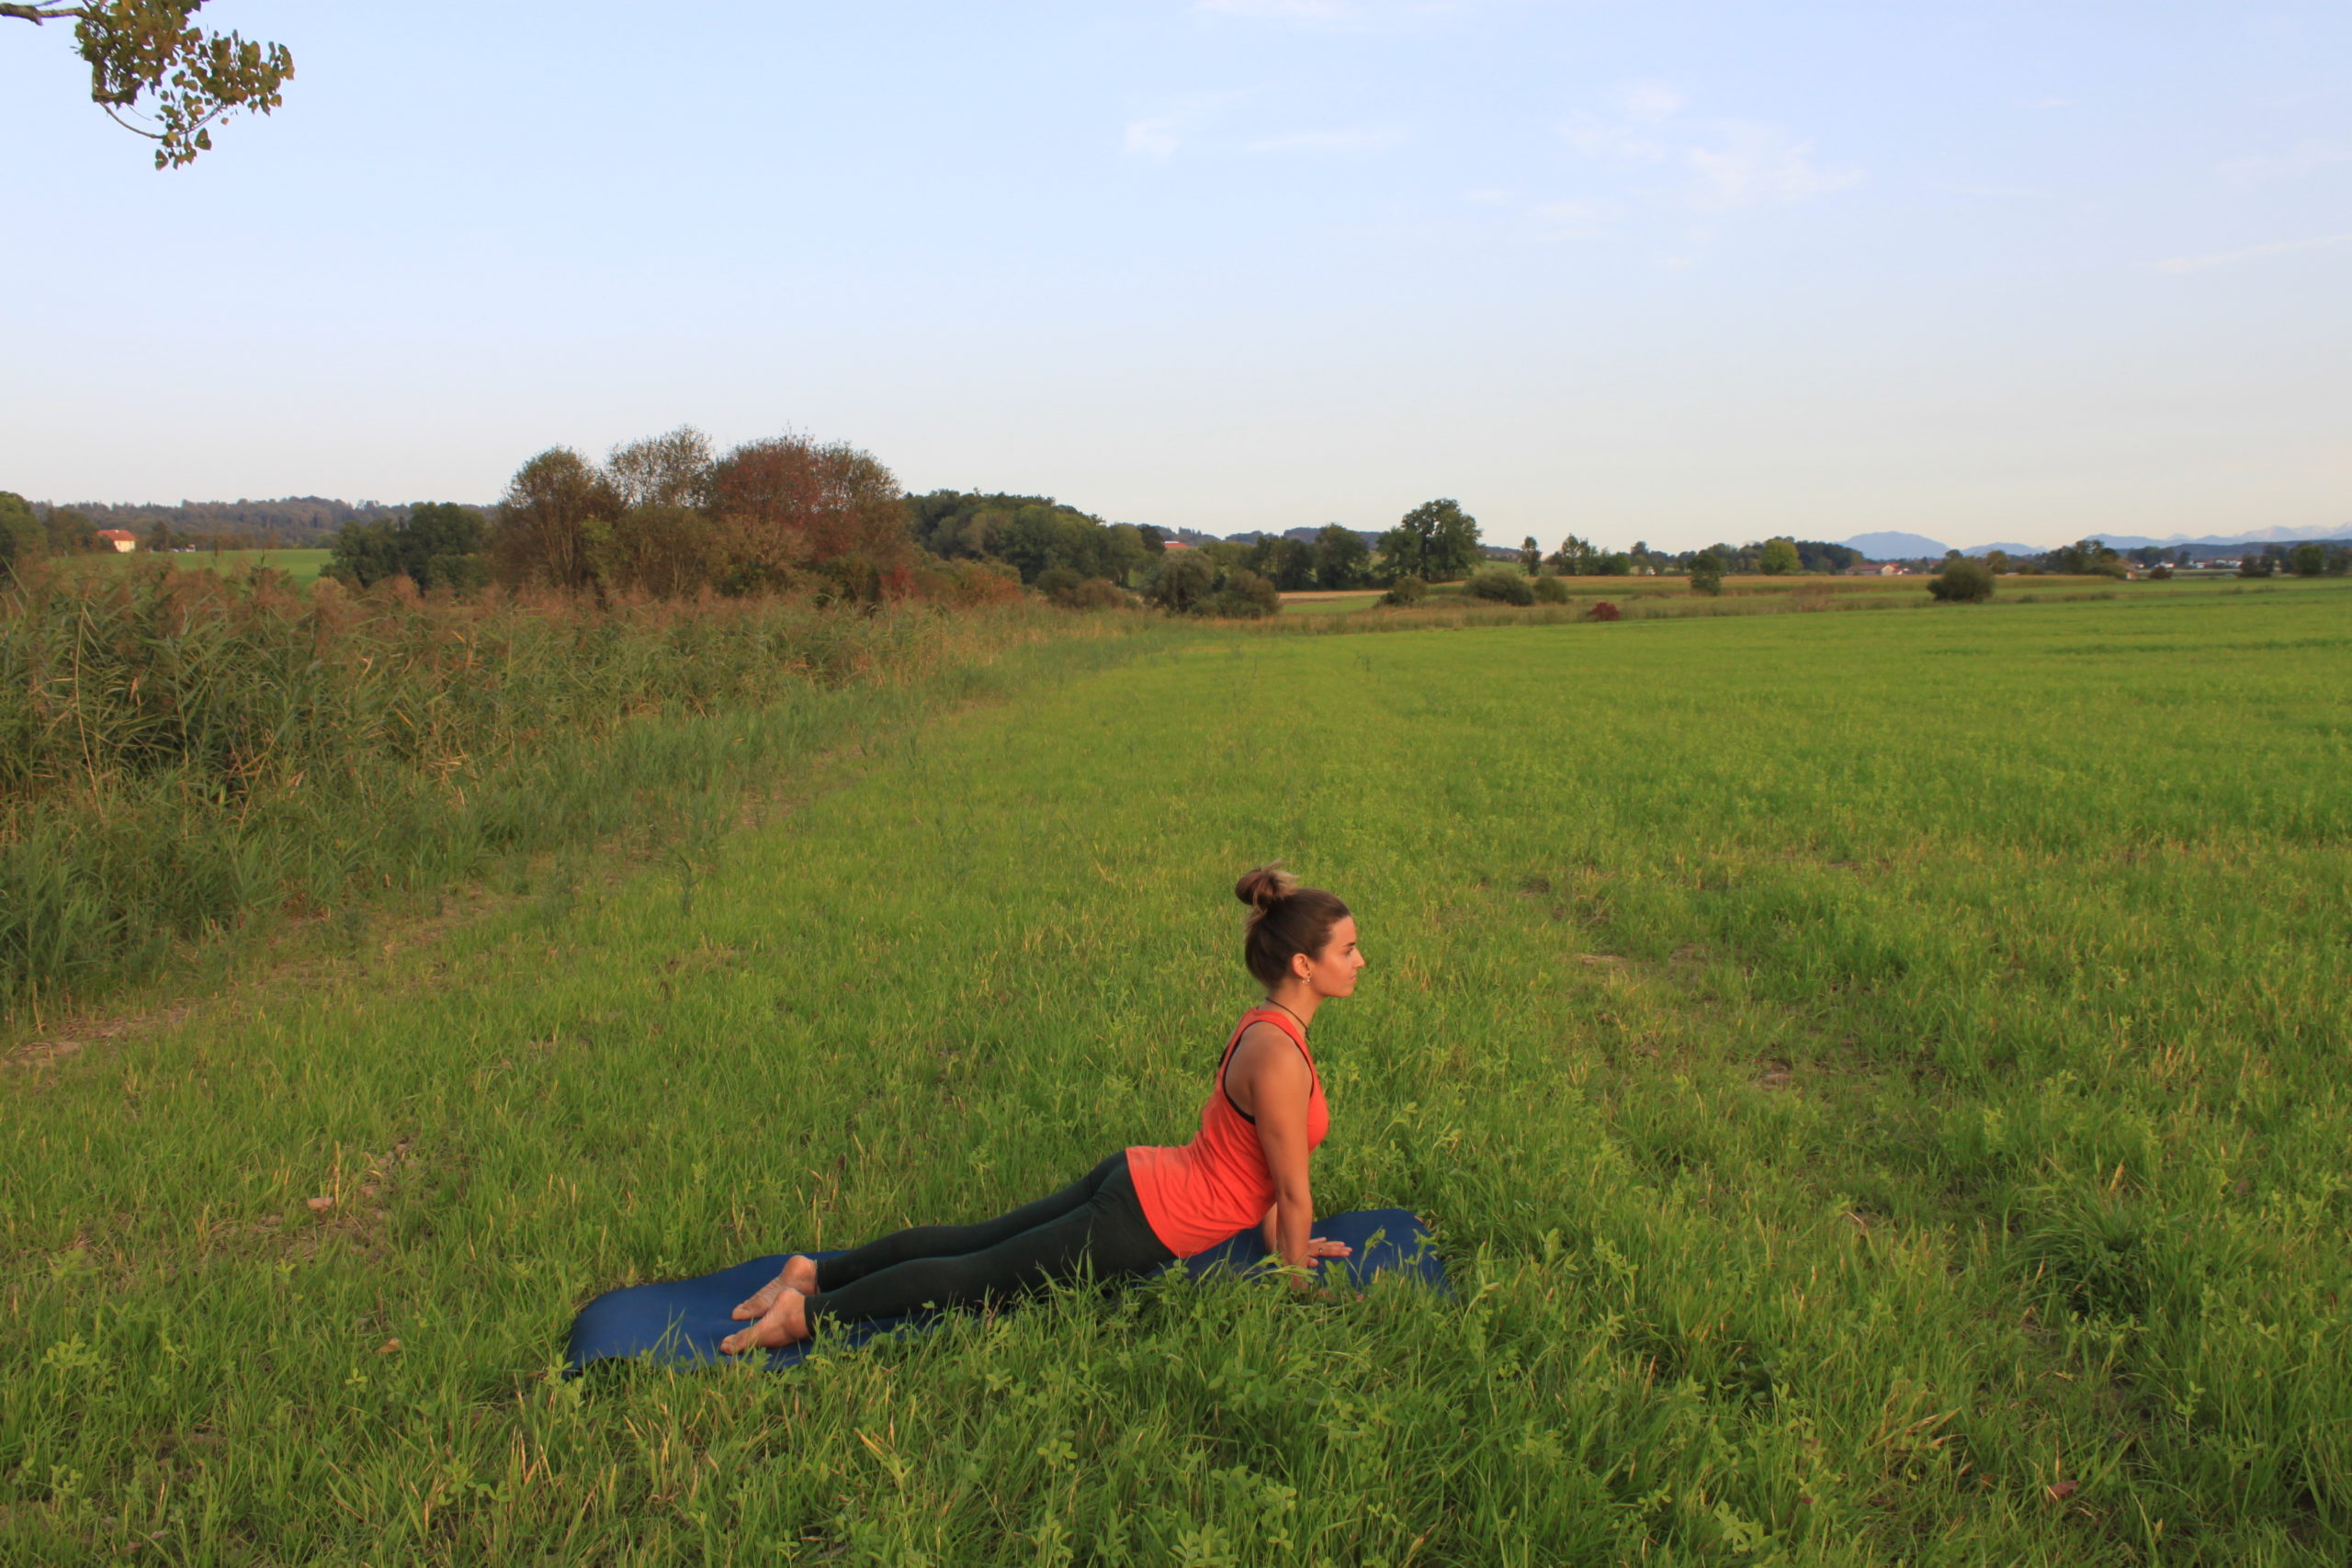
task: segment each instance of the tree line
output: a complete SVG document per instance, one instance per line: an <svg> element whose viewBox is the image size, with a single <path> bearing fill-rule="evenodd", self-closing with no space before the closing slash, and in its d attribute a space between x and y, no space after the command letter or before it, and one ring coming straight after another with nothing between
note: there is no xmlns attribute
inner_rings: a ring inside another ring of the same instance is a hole
<svg viewBox="0 0 2352 1568"><path fill-rule="evenodd" d="M859 603L913 597L983 603L1031 590L1074 608L1152 604L1178 614L1252 616L1277 611L1280 592L1309 588L1351 589L1460 577L1481 557L1476 522L1453 499L1435 500L1411 510L1373 545L1335 523L1304 541L1277 536L1184 547L1159 527L1106 520L1046 496L944 490L907 496L879 459L847 444L788 435L747 442L721 453L700 431L685 427L615 448L599 463L560 446L526 461L491 508L420 502L397 516L345 525L324 574L360 587L402 576L424 590L540 586L595 596L627 593L666 597L808 592L821 599Z"/></svg>
<svg viewBox="0 0 2352 1568"><path fill-rule="evenodd" d="M1180 615L1269 615L1285 592L1385 588L1391 603L1412 603L1432 583L1468 579L1479 596L1518 603L1560 596L1550 578L1686 574L1698 592L1719 592L1726 576L1838 572L1863 561L1853 547L1786 536L1688 551L1611 550L1571 533L1548 553L1530 536L1514 550L1482 544L1477 521L1452 497L1424 502L1374 537L1340 525L1222 539L1106 520L1046 496L944 490L907 496L880 460L847 444L791 435L745 442L722 453L698 430L686 427L616 447L599 463L560 446L526 461L495 504L349 505L319 498L162 507L39 507L0 491L0 576L35 557L103 548L96 525L148 520L140 539L148 548L274 543L288 524L310 531L337 521L326 574L359 588L401 577L422 589L466 592L492 582L586 594L671 597L805 592L821 600L865 603L909 597L981 603L1031 591L1080 609L1150 604ZM2120 552L2090 538L2016 561L1996 551L1981 558L1985 577L2017 570L2119 575L2163 551ZM2352 547L2309 543L2244 554L2244 575L2352 570ZM209 534L175 533L173 518L212 523Z"/></svg>

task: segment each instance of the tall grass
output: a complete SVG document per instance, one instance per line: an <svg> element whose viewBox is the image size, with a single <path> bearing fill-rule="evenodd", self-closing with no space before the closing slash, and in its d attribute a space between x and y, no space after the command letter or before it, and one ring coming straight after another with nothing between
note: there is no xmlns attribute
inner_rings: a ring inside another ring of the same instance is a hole
<svg viewBox="0 0 2352 1568"><path fill-rule="evenodd" d="M0 602L0 1004L17 1010L150 973L177 949L282 915L352 910L373 894L436 886L519 851L581 844L701 805L713 782L775 767L922 693L972 678L992 652L1072 625L1020 608L951 616L910 608L861 615L785 600L617 604L599 609L553 598L438 599L388 589L355 598L330 581L303 592L268 570L236 577L152 568L116 577L59 576L22 585Z"/></svg>

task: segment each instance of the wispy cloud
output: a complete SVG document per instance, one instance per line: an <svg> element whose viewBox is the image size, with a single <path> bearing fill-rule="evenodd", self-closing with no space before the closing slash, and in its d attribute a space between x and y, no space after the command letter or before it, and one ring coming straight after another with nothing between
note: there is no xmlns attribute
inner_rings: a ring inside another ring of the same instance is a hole
<svg viewBox="0 0 2352 1568"><path fill-rule="evenodd" d="M1181 147L1187 126L1181 116L1164 115L1130 120L1125 129L1124 150L1131 154L1162 158L1171 155Z"/></svg>
<svg viewBox="0 0 2352 1568"><path fill-rule="evenodd" d="M2326 167L2352 163L2352 145L2307 139L2285 153L2252 156L2227 161L2220 166L2224 175L2235 183L2245 185L2280 182L2305 177Z"/></svg>
<svg viewBox="0 0 2352 1568"><path fill-rule="evenodd" d="M1409 132L1398 127L1359 127L1307 130L1265 137L1249 143L1247 150L1252 152L1343 152L1373 150L1396 145L1408 139Z"/></svg>
<svg viewBox="0 0 2352 1568"><path fill-rule="evenodd" d="M1720 146L1690 148L1683 157L1696 182L1684 199L1696 209L1716 211L1800 203L1854 184L1860 178L1860 170L1824 168L1813 161L1812 145L1771 126L1740 123L1724 127Z"/></svg>
<svg viewBox="0 0 2352 1568"><path fill-rule="evenodd" d="M1589 114L1579 114L1559 126L1559 134L1571 150L1589 159L1635 163L1663 163L1670 154L1666 143L1636 127L1618 121L1605 120Z"/></svg>
<svg viewBox="0 0 2352 1568"><path fill-rule="evenodd" d="M2169 258L2150 264L2156 272L2171 275L2188 274L2291 254L2352 245L2352 232L2324 236L2268 243L2221 253Z"/></svg>
<svg viewBox="0 0 2352 1568"><path fill-rule="evenodd" d="M1802 203L1859 182L1859 169L1826 166L1816 161L1812 143L1777 126L1744 120L1682 116L1689 97L1672 84L1645 79L1624 85L1611 95L1614 114L1579 113L1559 125L1558 133L1570 150L1587 160L1631 168L1673 167L1688 176L1681 184L1652 192L1659 204L1691 211L1718 212Z"/></svg>
<svg viewBox="0 0 2352 1568"><path fill-rule="evenodd" d="M1234 91L1196 95L1178 100L1152 113L1130 119L1125 127L1123 141L1124 151L1131 155L1159 159L1170 157L1184 145L1216 111L1243 95Z"/></svg>
<svg viewBox="0 0 2352 1568"><path fill-rule="evenodd" d="M1645 79L1625 84L1616 93L1618 105L1625 118L1639 124L1660 124L1675 116L1688 102L1687 94L1670 84L1654 79Z"/></svg>
<svg viewBox="0 0 2352 1568"><path fill-rule="evenodd" d="M1555 240L1590 238L1613 231L1621 213L1614 202L1560 200L1536 204L1531 209L1544 237Z"/></svg>

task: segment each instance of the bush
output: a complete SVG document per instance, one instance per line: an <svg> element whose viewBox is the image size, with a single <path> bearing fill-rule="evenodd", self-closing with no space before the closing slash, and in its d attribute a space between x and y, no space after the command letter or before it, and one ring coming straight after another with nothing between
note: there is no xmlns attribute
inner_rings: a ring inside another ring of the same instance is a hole
<svg viewBox="0 0 2352 1568"><path fill-rule="evenodd" d="M1708 595L1720 595L1723 587L1724 563L1722 557L1711 549L1694 556L1690 566L1690 581L1693 592Z"/></svg>
<svg viewBox="0 0 2352 1568"><path fill-rule="evenodd" d="M1229 618L1254 618L1274 614L1280 610L1280 595L1272 581L1245 568L1235 567L1226 571L1214 602L1214 614Z"/></svg>
<svg viewBox="0 0 2352 1568"><path fill-rule="evenodd" d="M1962 557L1949 560L1928 583L1928 591L1937 601L1950 603L1980 603L1990 599L1995 593L1996 578L1990 568L1982 560Z"/></svg>
<svg viewBox="0 0 2352 1568"><path fill-rule="evenodd" d="M1218 572L1214 563L1199 551L1188 549L1181 551L1170 550L1162 558L1146 590L1147 600L1175 614L1205 614L1217 585Z"/></svg>
<svg viewBox="0 0 2352 1568"><path fill-rule="evenodd" d="M2160 564L2151 569L2148 574L2151 581L2168 581L2174 577L2174 568L2165 564Z"/></svg>
<svg viewBox="0 0 2352 1568"><path fill-rule="evenodd" d="M1083 580L1066 594L1055 601L1066 608L1080 610L1125 609L1136 606L1135 596L1104 578L1095 577Z"/></svg>
<svg viewBox="0 0 2352 1568"><path fill-rule="evenodd" d="M999 560L961 559L919 565L912 576L913 595L924 600L967 607L1007 603L1022 598L1023 592L1017 570Z"/></svg>
<svg viewBox="0 0 2352 1568"><path fill-rule="evenodd" d="M1055 566L1038 574L1034 583L1035 589L1055 604L1067 605L1070 597L1085 580L1078 571L1069 566Z"/></svg>
<svg viewBox="0 0 2352 1568"><path fill-rule="evenodd" d="M1621 612L1614 603L1603 600L1595 602L1586 612L1586 618L1595 621L1612 622L1621 619Z"/></svg>
<svg viewBox="0 0 2352 1568"><path fill-rule="evenodd" d="M1505 568L1490 567L1479 570L1469 577L1464 592L1475 598L1522 606L1532 604L1534 597L1532 581L1524 572Z"/></svg>
<svg viewBox="0 0 2352 1568"><path fill-rule="evenodd" d="M488 581L488 563L482 554L488 531L482 515L473 509L457 504L425 502L412 506L404 518L393 522L347 524L337 535L332 555L322 574L361 589L403 574L421 589L477 590Z"/></svg>
<svg viewBox="0 0 2352 1568"><path fill-rule="evenodd" d="M1530 588L1534 602L1549 604L1565 604L1570 597L1566 582L1559 576L1545 574L1533 579Z"/></svg>
<svg viewBox="0 0 2352 1568"><path fill-rule="evenodd" d="M1379 601L1382 604L1407 606L1419 603L1427 595L1428 583L1418 576L1407 575L1397 579Z"/></svg>

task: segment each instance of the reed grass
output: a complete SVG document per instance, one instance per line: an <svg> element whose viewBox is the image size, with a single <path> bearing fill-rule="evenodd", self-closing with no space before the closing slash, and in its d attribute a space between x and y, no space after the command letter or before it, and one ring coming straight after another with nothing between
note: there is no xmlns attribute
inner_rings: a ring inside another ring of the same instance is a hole
<svg viewBox="0 0 2352 1568"><path fill-rule="evenodd" d="M305 590L266 570L234 576L153 567L115 576L51 575L0 598L0 1007L23 1013L150 976L193 946L262 933L285 918L358 917L369 900L450 885L520 852L560 846L585 853L599 839L718 811L715 794L965 689L1000 652L1079 626L1035 608L951 615L909 607L865 615L793 601L621 603L600 609L554 598L434 599L390 589L355 597L330 581Z"/></svg>

